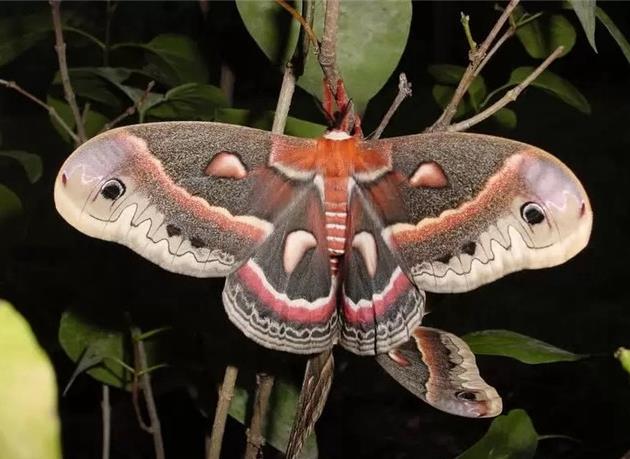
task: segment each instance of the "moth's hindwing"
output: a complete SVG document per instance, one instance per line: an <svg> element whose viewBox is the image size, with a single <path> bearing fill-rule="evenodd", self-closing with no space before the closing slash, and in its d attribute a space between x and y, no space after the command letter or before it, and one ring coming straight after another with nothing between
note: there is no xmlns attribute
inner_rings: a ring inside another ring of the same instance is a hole
<svg viewBox="0 0 630 459"><path fill-rule="evenodd" d="M383 236L392 250L399 255L419 289L437 292L455 292L469 290L517 270L547 267L562 263L580 251L588 243L592 222L592 212L588 198L582 186L570 170L557 159L537 148L507 139L473 134L441 133L411 136L367 142L368 147L390 152L393 172L381 180L398 180L399 184L393 192L397 196L393 205L379 207L384 221ZM378 194L379 179L367 188L370 194Z"/></svg>

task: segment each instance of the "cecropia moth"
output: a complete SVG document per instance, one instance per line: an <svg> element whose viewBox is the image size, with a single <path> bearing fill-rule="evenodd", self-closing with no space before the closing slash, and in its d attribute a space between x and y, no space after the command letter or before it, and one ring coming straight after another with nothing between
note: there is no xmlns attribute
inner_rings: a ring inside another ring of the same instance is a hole
<svg viewBox="0 0 630 459"><path fill-rule="evenodd" d="M459 133L422 134L378 140L365 140L333 129L318 139L302 139L239 126L205 122L168 122L130 126L111 130L87 142L68 158L58 175L54 192L57 209L68 222L87 235L121 243L167 270L197 277L227 276L222 300L230 320L247 336L267 348L302 354L318 353L338 344L359 355L389 354L389 359L405 369L405 343L412 339L428 372L475 366L473 356L461 340L438 330L418 328L425 310L425 292L464 292L517 270L548 267L570 259L586 245L591 231L592 213L587 194L572 172L556 158L533 146L497 137ZM411 369L411 374L426 382L428 373ZM477 384L485 384L475 372L467 374Z"/></svg>

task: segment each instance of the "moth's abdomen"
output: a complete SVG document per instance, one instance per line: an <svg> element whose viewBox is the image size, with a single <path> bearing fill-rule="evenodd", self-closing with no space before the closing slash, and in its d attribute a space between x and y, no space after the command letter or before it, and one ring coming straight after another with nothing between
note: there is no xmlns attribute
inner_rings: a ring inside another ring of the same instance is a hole
<svg viewBox="0 0 630 459"><path fill-rule="evenodd" d="M337 270L337 259L343 254L346 240L346 226L348 202L348 177L326 177L324 180L324 203L327 247L331 258L331 268L335 273Z"/></svg>

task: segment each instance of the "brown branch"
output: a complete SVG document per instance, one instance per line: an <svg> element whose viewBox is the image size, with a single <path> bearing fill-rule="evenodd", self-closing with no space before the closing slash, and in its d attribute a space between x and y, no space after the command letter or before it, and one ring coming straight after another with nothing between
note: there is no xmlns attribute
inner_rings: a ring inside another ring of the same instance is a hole
<svg viewBox="0 0 630 459"><path fill-rule="evenodd" d="M143 104L145 103L148 96L155 83L154 81L150 81L144 91L142 95L129 107L118 116L109 122L105 124L99 132L99 134L108 130L112 128L118 124L126 118L133 115L140 110Z"/></svg>
<svg viewBox="0 0 630 459"><path fill-rule="evenodd" d="M564 50L564 46L560 46L549 56L525 79L519 84L510 90L506 92L504 96L485 110L466 120L448 126L446 130L450 132L457 132L466 130L491 116L510 103L516 100L520 93L544 71Z"/></svg>
<svg viewBox="0 0 630 459"><path fill-rule="evenodd" d="M306 19L296 10L284 0L275 0L276 2L292 15L293 18L299 22L306 33L310 41L316 50L319 47L317 37L307 19Z"/></svg>
<svg viewBox="0 0 630 459"><path fill-rule="evenodd" d="M225 430L225 426L231 401L234 394L234 389L238 372L238 368L233 366L227 366L225 372L224 379L219 391L217 406L215 412L211 435L207 451L206 459L219 459L221 451L223 436Z"/></svg>
<svg viewBox="0 0 630 459"><path fill-rule="evenodd" d="M135 327L131 327L132 339L134 347L135 364L135 377L139 381L142 391L150 422L147 430L152 434L156 459L165 459L163 440L161 430L161 426L152 389L150 371L148 371L148 364L146 352L143 341L140 337L141 331Z"/></svg>
<svg viewBox="0 0 630 459"><path fill-rule="evenodd" d="M102 384L102 398L101 402L102 424L102 459L109 459L110 457L111 422L111 409L109 391L109 386L105 384Z"/></svg>
<svg viewBox="0 0 630 459"><path fill-rule="evenodd" d="M293 95L295 90L296 78L294 72L292 63L287 63L285 69L282 83L278 99L272 128L272 133L281 134L284 132Z"/></svg>
<svg viewBox="0 0 630 459"><path fill-rule="evenodd" d="M336 55L337 32L340 7L339 0L327 0L324 22L324 31L319 51L318 59L328 85L333 94L337 95L337 85L339 78L339 72L337 68Z"/></svg>
<svg viewBox="0 0 630 459"><path fill-rule="evenodd" d="M253 412L249 428L247 431L247 444L244 459L257 459L258 455L265 443L264 435L262 433L265 420L274 383L274 376L261 373L257 375L257 388L254 403Z"/></svg>
<svg viewBox="0 0 630 459"><path fill-rule="evenodd" d="M76 125L78 141L76 141L77 145L85 142L87 138L78 105L76 101L75 94L70 81L68 67L66 59L66 45L63 38L62 25L60 11L60 0L49 0L51 7L53 26L55 34L55 48L58 58L59 68L62 84L64 91L65 98L69 105Z"/></svg>
<svg viewBox="0 0 630 459"><path fill-rule="evenodd" d="M457 110L458 106L474 79L477 70L486 59L488 50L505 23L509 19L510 15L519 2L519 0L511 0L485 39L480 46L470 50L469 55L469 64L456 89L449 103L441 115L432 126L427 129L428 132L445 131L448 127Z"/></svg>
<svg viewBox="0 0 630 459"><path fill-rule="evenodd" d="M227 100L229 106L232 106L234 97L235 75L231 68L223 61L220 68L220 87Z"/></svg>
<svg viewBox="0 0 630 459"><path fill-rule="evenodd" d="M0 85L1 85L14 90L46 110L68 134L76 143L80 140L75 133L61 117L55 109L18 85L17 82L0 79Z"/></svg>
<svg viewBox="0 0 630 459"><path fill-rule="evenodd" d="M394 100L377 128L372 135L372 139L378 139L381 135L400 105L407 97L411 97L412 93L412 88L411 83L408 82L405 74L401 73L399 76L398 92Z"/></svg>

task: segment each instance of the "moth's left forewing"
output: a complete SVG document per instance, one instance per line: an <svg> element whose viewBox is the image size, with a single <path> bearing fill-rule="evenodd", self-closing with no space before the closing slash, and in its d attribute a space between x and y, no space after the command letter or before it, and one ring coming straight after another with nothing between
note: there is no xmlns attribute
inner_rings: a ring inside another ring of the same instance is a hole
<svg viewBox="0 0 630 459"><path fill-rule="evenodd" d="M399 212L384 212L384 238L401 259L417 286L425 290L439 292L467 291L516 270L546 267L561 263L579 252L588 242L592 221L592 214L588 198L582 186L568 168L555 158L539 149L519 142L483 135L442 133L402 137L374 142L375 147L391 153L392 172L381 179L391 182L396 177L397 181L396 192L401 208ZM379 185L378 181L371 187L376 190Z"/></svg>

